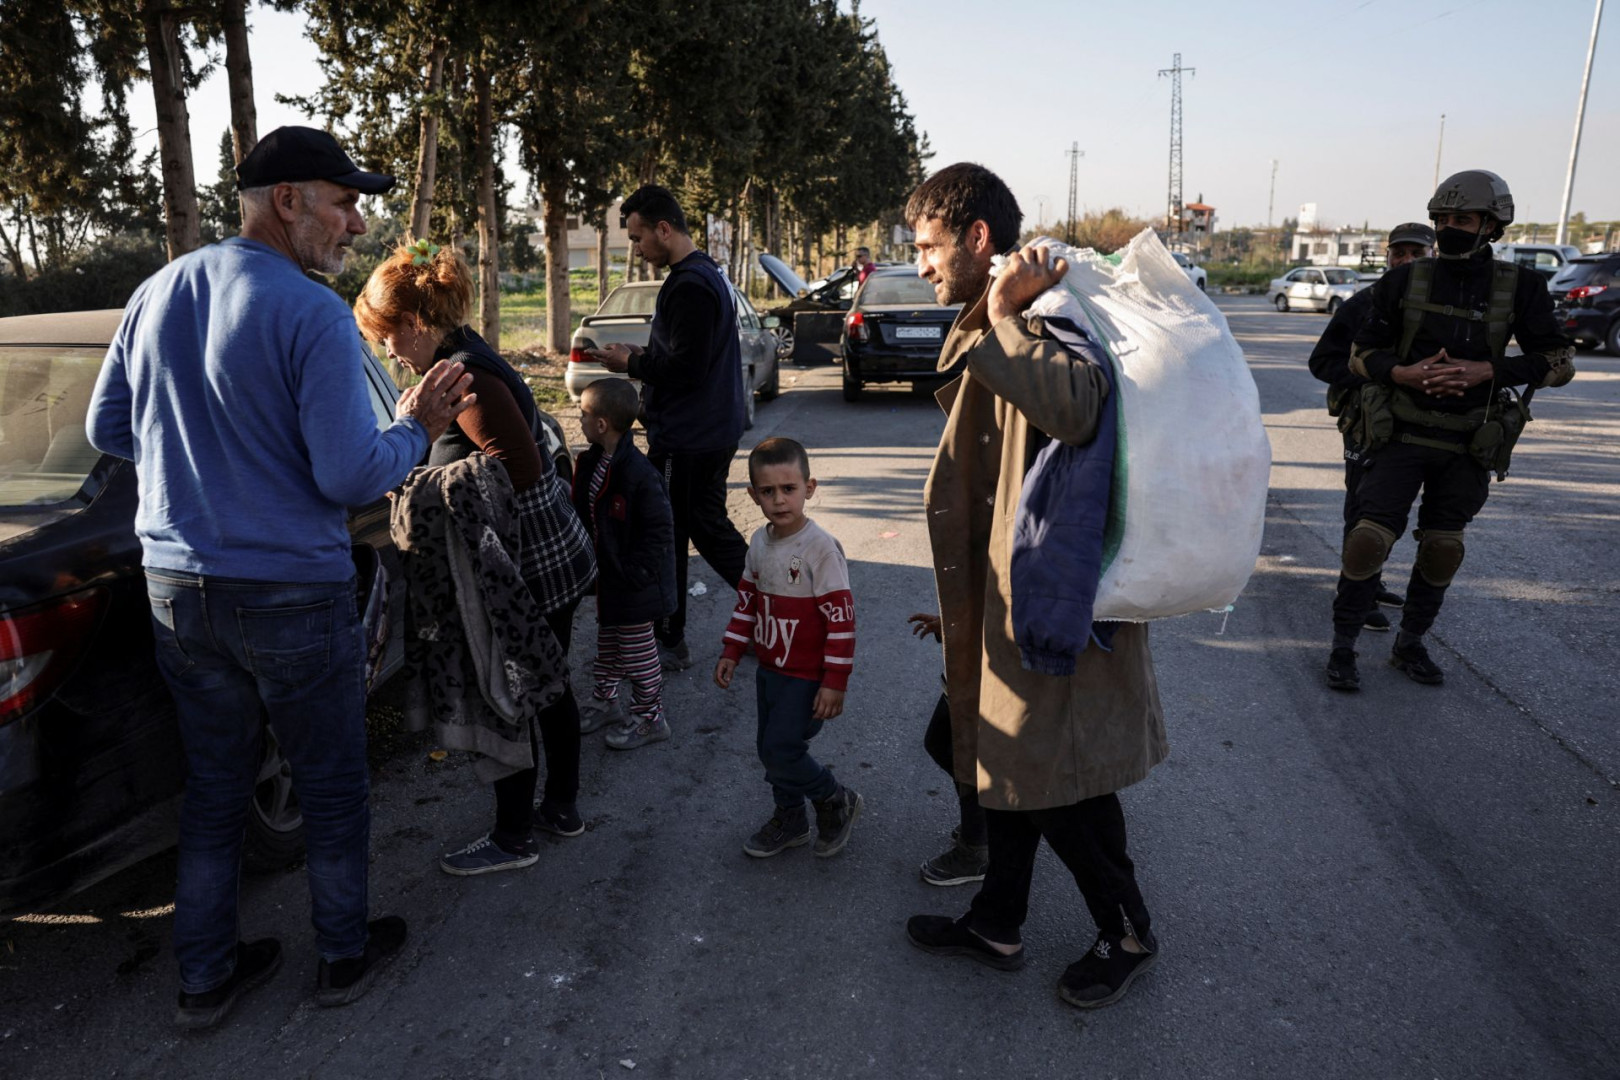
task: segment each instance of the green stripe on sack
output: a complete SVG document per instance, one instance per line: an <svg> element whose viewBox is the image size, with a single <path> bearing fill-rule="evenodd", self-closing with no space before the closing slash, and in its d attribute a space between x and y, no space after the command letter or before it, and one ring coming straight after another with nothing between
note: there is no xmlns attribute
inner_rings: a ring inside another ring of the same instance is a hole
<svg viewBox="0 0 1620 1080"><path fill-rule="evenodd" d="M1076 299L1095 333L1095 337L1112 366L1114 377L1112 397L1117 419L1114 466L1100 570L1100 574L1105 574L1113 563L1123 542L1128 498L1128 437L1123 406L1123 375L1121 366L1109 343L1101 336L1097 315L1084 298L1065 280L1064 285Z"/></svg>

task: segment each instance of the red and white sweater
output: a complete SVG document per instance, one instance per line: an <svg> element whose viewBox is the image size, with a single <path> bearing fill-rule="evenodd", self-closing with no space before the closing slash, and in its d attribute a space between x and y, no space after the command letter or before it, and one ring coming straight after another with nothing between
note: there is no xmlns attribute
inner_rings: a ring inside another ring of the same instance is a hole
<svg viewBox="0 0 1620 1080"><path fill-rule="evenodd" d="M817 682L830 689L844 691L852 669L855 647L854 605L844 553L838 541L811 520L791 537L778 540L771 535L769 526L760 528L752 537L734 611L724 636L723 656L737 661L751 642L761 667L789 676Z"/></svg>

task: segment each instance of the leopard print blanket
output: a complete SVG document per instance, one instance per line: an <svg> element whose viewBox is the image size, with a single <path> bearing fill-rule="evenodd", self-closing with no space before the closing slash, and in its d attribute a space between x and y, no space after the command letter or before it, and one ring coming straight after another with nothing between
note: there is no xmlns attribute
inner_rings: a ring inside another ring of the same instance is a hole
<svg viewBox="0 0 1620 1080"><path fill-rule="evenodd" d="M566 657L519 572L519 524L514 493L504 466L483 453L474 453L452 464L414 469L393 501L390 532L402 558L409 596L406 627L407 727L421 731L430 720L443 747L476 752L475 772L486 783L536 765L531 731L539 712L562 696L567 677Z"/></svg>

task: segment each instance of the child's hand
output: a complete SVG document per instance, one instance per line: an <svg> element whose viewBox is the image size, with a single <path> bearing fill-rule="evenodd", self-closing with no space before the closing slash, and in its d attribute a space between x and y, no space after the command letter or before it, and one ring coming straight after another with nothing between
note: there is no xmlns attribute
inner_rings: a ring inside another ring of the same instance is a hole
<svg viewBox="0 0 1620 1080"><path fill-rule="evenodd" d="M845 694L843 690L834 690L822 685L814 699L813 712L813 717L818 720L830 720L842 714Z"/></svg>
<svg viewBox="0 0 1620 1080"><path fill-rule="evenodd" d="M713 676L715 684L723 689L729 689L737 664L736 660L723 657L717 663Z"/></svg>
<svg viewBox="0 0 1620 1080"><path fill-rule="evenodd" d="M941 621L940 616L923 613L917 613L909 616L907 621L912 624L912 632L916 637L924 639L931 635L938 641L942 642Z"/></svg>

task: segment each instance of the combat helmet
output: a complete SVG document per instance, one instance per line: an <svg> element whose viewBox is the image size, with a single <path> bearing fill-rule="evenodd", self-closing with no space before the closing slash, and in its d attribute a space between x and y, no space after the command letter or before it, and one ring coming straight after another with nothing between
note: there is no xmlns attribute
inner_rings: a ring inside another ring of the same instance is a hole
<svg viewBox="0 0 1620 1080"><path fill-rule="evenodd" d="M1496 219L1497 227L1490 239L1497 239L1514 219L1514 205L1511 193L1505 181L1495 173L1484 170L1466 170L1447 177L1437 188L1427 207L1430 218L1441 212L1473 212L1487 214Z"/></svg>

